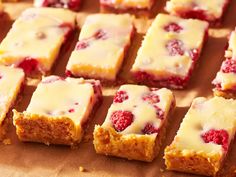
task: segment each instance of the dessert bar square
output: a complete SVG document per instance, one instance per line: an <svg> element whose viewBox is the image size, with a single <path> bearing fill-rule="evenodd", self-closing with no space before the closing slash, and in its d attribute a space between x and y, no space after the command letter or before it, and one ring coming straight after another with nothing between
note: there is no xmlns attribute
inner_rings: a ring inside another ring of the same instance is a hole
<svg viewBox="0 0 236 177"><path fill-rule="evenodd" d="M166 4L166 9L170 14L180 16L184 18L194 18L207 21L214 25L220 24L222 20L223 15L231 0L213 0L215 1L209 0L169 0Z"/></svg>
<svg viewBox="0 0 236 177"><path fill-rule="evenodd" d="M216 97L208 99L202 97L194 99L194 100L190 108L182 122L176 136L170 146L166 147L164 156L167 169L204 175L210 176L214 176L219 171L230 148L230 145L235 135L236 127L236 101L232 99L225 99L222 97Z"/></svg>
<svg viewBox="0 0 236 177"><path fill-rule="evenodd" d="M48 145L51 144L74 145L78 144L81 140L85 131L86 125L95 109L101 104L102 96L100 81L69 78L63 78L56 76L48 76L43 79L34 92L30 102L26 111L22 112L13 111L14 115L13 120L16 127L16 133L21 141L32 142L41 142Z"/></svg>
<svg viewBox="0 0 236 177"><path fill-rule="evenodd" d="M97 153L102 154L126 158L130 160L152 161L155 158L159 151L162 143L165 136L168 118L175 107L175 99L173 94L170 90L163 88L164 89L149 88L145 86L131 85L124 85L120 87L115 96L112 104L108 111L104 124L95 126L94 135L94 146Z"/></svg>
<svg viewBox="0 0 236 177"><path fill-rule="evenodd" d="M31 75L33 73L39 73L44 74L48 73L51 69L55 61L59 54L60 48L67 38L75 25L75 14L69 10L52 8L29 8L22 13L19 18L15 21L7 35L0 45L0 64L23 68L27 75Z"/></svg>
<svg viewBox="0 0 236 177"><path fill-rule="evenodd" d="M204 41L206 40L208 31L208 23L199 20L189 19L184 19L177 17L163 14L159 14L154 21L148 31L142 43L142 45L138 52L137 57L132 67L131 72L135 80L139 83L147 84L156 87L156 86L167 87L171 88L178 89L184 88L187 84L198 59L199 59L202 49Z"/></svg>
<svg viewBox="0 0 236 177"><path fill-rule="evenodd" d="M0 66L0 140L2 140L3 139L7 129L7 126L9 119L6 115L10 112L9 111L13 106L16 100L17 96L21 90L22 86L24 82L24 74L23 70L10 67L2 66Z"/></svg>
<svg viewBox="0 0 236 177"><path fill-rule="evenodd" d="M115 81L124 59L126 53L131 43L131 38L134 32L133 19L130 15L126 14L122 15L108 14L96 14L88 16L82 28L77 45L71 55L66 68L67 69L66 74L70 76L78 77L93 78L99 79L107 81Z"/></svg>
<svg viewBox="0 0 236 177"><path fill-rule="evenodd" d="M125 13L130 13L135 14L140 16L143 15L147 15L147 16L151 15L152 8L154 7L156 0L100 0L100 7L102 12L106 12Z"/></svg>
<svg viewBox="0 0 236 177"><path fill-rule="evenodd" d="M214 94L217 96L222 96L226 98L236 98L236 30L233 30L230 36L227 50L225 52L225 59L222 64L220 70L217 74L215 79L214 79L212 83L213 83L215 87L213 90Z"/></svg>
<svg viewBox="0 0 236 177"><path fill-rule="evenodd" d="M47 7L64 8L69 9L74 11L78 11L80 8L81 4L81 0L65 0L67 1L63 0L34 0L34 6L37 7Z"/></svg>

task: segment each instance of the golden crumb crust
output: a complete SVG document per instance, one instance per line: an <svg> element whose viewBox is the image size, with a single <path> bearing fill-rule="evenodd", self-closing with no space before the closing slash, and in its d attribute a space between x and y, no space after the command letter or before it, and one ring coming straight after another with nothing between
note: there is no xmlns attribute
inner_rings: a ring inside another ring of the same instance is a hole
<svg viewBox="0 0 236 177"><path fill-rule="evenodd" d="M74 122L70 119L66 117L51 118L43 115L29 114L25 112L23 113L18 112L15 110L13 110L14 115L13 118L14 124L16 127L16 132L18 136L18 137L21 141L30 142L41 142L48 145L51 144L74 145L80 142L84 133L81 127L74 124Z"/></svg>
<svg viewBox="0 0 236 177"><path fill-rule="evenodd" d="M165 150L164 155L165 163L167 167L168 170L173 170L183 172L188 172L188 173L204 175L209 176L214 176L219 170L221 166L223 157L219 154L216 154L210 155L202 153L190 152L189 154L185 154L181 151L175 148L174 144L170 144L172 145L166 147Z"/></svg>

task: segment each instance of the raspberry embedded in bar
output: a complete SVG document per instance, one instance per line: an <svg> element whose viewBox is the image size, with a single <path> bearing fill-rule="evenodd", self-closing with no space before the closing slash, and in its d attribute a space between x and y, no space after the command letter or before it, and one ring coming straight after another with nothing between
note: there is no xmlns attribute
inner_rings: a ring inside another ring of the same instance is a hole
<svg viewBox="0 0 236 177"><path fill-rule="evenodd" d="M215 176L220 169L226 157L229 152L230 146L235 135L236 129L236 101L232 99L225 99L221 97L215 97L208 99L202 97L198 98L195 98L190 108L185 116L175 137L173 141L170 145L165 148L164 158L167 169L172 170L204 175L209 176Z"/></svg>
<svg viewBox="0 0 236 177"><path fill-rule="evenodd" d="M221 71L218 71L215 78L212 83L216 87L213 89L214 95L218 96L222 96L226 98L236 98L236 41L236 30L235 30L233 31L232 31L230 36L229 38L228 47L225 52L225 59L222 63L220 70Z"/></svg>
<svg viewBox="0 0 236 177"><path fill-rule="evenodd" d="M15 110L13 120L16 127L16 133L21 141L30 142L40 142L48 145L50 144L77 145L82 139L87 124L98 107L101 103L102 99L102 91L100 81L94 80L85 80L81 78L77 79L68 77L64 78L57 76L49 76L42 79L35 91L25 112L19 112Z"/></svg>
<svg viewBox="0 0 236 177"><path fill-rule="evenodd" d="M112 14L94 14L87 17L83 26L76 46L69 59L68 63L66 67L66 72L69 76L90 78L99 79L103 81L115 82L120 69L124 60L129 47L131 43L131 39L134 34L135 29L133 23L133 17L127 14L118 15Z"/></svg>
<svg viewBox="0 0 236 177"><path fill-rule="evenodd" d="M221 24L224 13L226 10L231 0L217 0L213 1L199 0L169 0L166 4L166 9L170 14L179 16L185 18L191 18L203 20L208 21L210 24L215 25Z"/></svg>
<svg viewBox="0 0 236 177"><path fill-rule="evenodd" d="M122 85L116 93L111 106L108 111L104 124L95 126L94 135L94 146L97 153L102 154L115 156L130 159L145 161L152 161L156 156L164 139L168 120L175 107L175 99L173 94L170 90L163 88L164 89L148 88L147 86L131 85Z"/></svg>
<svg viewBox="0 0 236 177"><path fill-rule="evenodd" d="M163 14L159 14L154 21L148 31L143 41L131 70L131 72L134 78L138 83L145 84L155 87L159 86L177 89L181 89L186 87L201 53L202 49L204 43L207 38L208 30L208 23L203 21L190 19L184 19L177 17Z"/></svg>
<svg viewBox="0 0 236 177"><path fill-rule="evenodd" d="M0 45L0 64L10 66L18 67L23 68L27 75L34 75L34 73L39 73L44 75L49 73L59 54L60 50L62 46L65 42L69 35L75 27L75 13L68 10L63 9L49 8L30 8L25 10L15 22L5 38Z"/></svg>

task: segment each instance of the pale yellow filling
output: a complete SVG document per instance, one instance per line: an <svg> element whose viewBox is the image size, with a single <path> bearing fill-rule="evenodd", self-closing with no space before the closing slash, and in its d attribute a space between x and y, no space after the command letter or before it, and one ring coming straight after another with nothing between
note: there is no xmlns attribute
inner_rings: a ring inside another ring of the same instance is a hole
<svg viewBox="0 0 236 177"><path fill-rule="evenodd" d="M41 71L49 71L58 55L61 47L65 39L65 35L68 31L68 28L61 28L60 25L65 24L69 24L72 28L74 25L75 17L74 13L63 9L49 8L31 8L24 11L21 15L14 23L11 29L5 38L0 45L0 63L6 65L12 65L17 66L25 57L29 57L38 60L40 67Z"/></svg>
<svg viewBox="0 0 236 177"><path fill-rule="evenodd" d="M227 51L226 49L225 57L230 58L236 59L236 31L233 31L230 36L229 42L229 46Z"/></svg>
<svg viewBox="0 0 236 177"><path fill-rule="evenodd" d="M167 77L175 75L182 77L187 75L192 65L192 59L190 56L189 51L193 49L197 49L199 54L201 53L205 32L208 28L208 24L202 21L189 19L190 20L183 19L169 15L159 14L154 21L148 31L142 43L142 45L138 52L138 54L134 64L132 67L132 72L143 71L147 71L155 76L160 78ZM171 56L169 52L166 47L167 43L171 40L177 40L182 41L185 50L184 55L179 55ZM163 28L171 23L175 23L184 28L179 33L175 32L167 32Z"/></svg>
<svg viewBox="0 0 236 177"><path fill-rule="evenodd" d="M60 80L60 79L50 83L43 83L47 81L54 80L53 78L57 78L57 76L51 76L44 78L37 88L33 95L29 105L25 112L27 113L39 115L45 115L51 118L55 118L66 117L70 118L76 125L79 125L86 120L94 105L95 101L95 96L92 84L88 83L85 83L83 79L79 79L67 78L64 80Z"/></svg>
<svg viewBox="0 0 236 177"><path fill-rule="evenodd" d="M217 19L221 17L223 12L223 8L226 2L226 0L171 0L167 2L166 7L167 11L171 13L177 13L182 11L197 10L204 10L208 15L209 20L213 20Z"/></svg>
<svg viewBox="0 0 236 177"><path fill-rule="evenodd" d="M88 76L92 78L100 78L108 80L114 80L120 68L124 58L124 51L125 47L130 45L131 41L131 34L133 29L133 25L132 23L133 19L130 15L124 14L126 15L100 14L97 14L88 16L83 26L80 34L79 41L84 41L88 44L87 48L82 49L73 51L70 58L66 68L72 72L72 74L77 75ZM104 39L96 39L95 35L98 31L102 31L104 34Z"/></svg>
<svg viewBox="0 0 236 177"><path fill-rule="evenodd" d="M157 117L155 107L149 103L148 102L143 100L142 97L150 92L149 88L145 86L129 85L124 85L119 88L120 91L125 91L127 94L129 98L123 102L121 103L113 103L109 109L108 113L106 117L105 121L102 126L106 128L107 127L112 127L111 116L114 111L130 111L134 115L134 119L133 123L120 133L123 134L138 134L142 133L142 131L147 123L153 124L155 128L160 128L162 124L162 123L161 119ZM167 89L164 88L159 90L152 92L158 95L160 99L160 102L156 103L155 105L159 107L160 109L164 111L164 117L165 119L171 107L172 102L174 101L174 97L171 91Z"/></svg>
<svg viewBox="0 0 236 177"><path fill-rule="evenodd" d="M108 1L104 0L103 2L102 0L102 4L105 4L114 6L116 8L122 8L120 9L125 8L123 9L127 8L130 8L147 9L145 8L150 9L152 7L153 1L154 0L114 0Z"/></svg>
<svg viewBox="0 0 236 177"><path fill-rule="evenodd" d="M24 72L20 69L11 68L11 67L0 66L0 78L1 76L0 83L0 125L4 119L5 119L6 115L14 102L20 89L22 84L24 80Z"/></svg>
<svg viewBox="0 0 236 177"><path fill-rule="evenodd" d="M192 153L206 153L210 155L220 154L221 156L224 152L222 146L212 142L206 144L200 135L212 129L219 130L223 129L227 131L229 135L229 143L233 139L236 129L236 102L232 99L225 99L221 97L215 97L208 100L205 98L200 97L195 99L194 100L182 123L172 144L175 148L175 149L179 150L186 155Z"/></svg>

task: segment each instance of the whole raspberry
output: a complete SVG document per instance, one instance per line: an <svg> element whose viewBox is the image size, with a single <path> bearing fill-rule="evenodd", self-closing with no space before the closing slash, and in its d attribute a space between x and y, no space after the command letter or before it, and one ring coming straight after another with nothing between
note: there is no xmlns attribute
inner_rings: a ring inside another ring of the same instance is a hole
<svg viewBox="0 0 236 177"><path fill-rule="evenodd" d="M27 57L17 66L23 69L26 74L30 74L32 72L37 70L38 68L38 61L35 59L28 57Z"/></svg>
<svg viewBox="0 0 236 177"><path fill-rule="evenodd" d="M179 33L182 29L183 31L183 28L177 24L175 23L171 23L167 25L164 27L164 29L165 31L170 32L174 32Z"/></svg>
<svg viewBox="0 0 236 177"><path fill-rule="evenodd" d="M147 123L142 131L144 134L152 134L160 132L159 131L159 129L155 128L153 124L149 123Z"/></svg>
<svg viewBox="0 0 236 177"><path fill-rule="evenodd" d="M175 39L173 40L168 41L168 44L167 42L166 47L170 55L170 56L183 55L184 55L183 42L179 40Z"/></svg>
<svg viewBox="0 0 236 177"><path fill-rule="evenodd" d="M222 63L221 70L223 73L236 73L236 61L231 59L227 59Z"/></svg>
<svg viewBox="0 0 236 177"><path fill-rule="evenodd" d="M133 121L134 116L131 112L127 111L123 111L119 110L120 111L116 111L112 113L111 117L111 121L113 124L113 128L114 126L115 130L119 132L125 130Z"/></svg>
<svg viewBox="0 0 236 177"><path fill-rule="evenodd" d="M212 142L219 145L222 145L223 148L226 152L228 148L229 135L227 131L222 129L220 130L219 130L212 129L202 134L201 136L205 143L209 143Z"/></svg>
<svg viewBox="0 0 236 177"><path fill-rule="evenodd" d="M155 104L159 102L160 102L160 100L159 96L151 92L147 94L142 97L143 100L146 101L151 104Z"/></svg>
<svg viewBox="0 0 236 177"><path fill-rule="evenodd" d="M127 92L121 90L117 92L113 100L114 103L121 103L129 98L128 94L127 93Z"/></svg>

